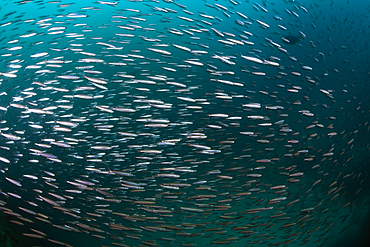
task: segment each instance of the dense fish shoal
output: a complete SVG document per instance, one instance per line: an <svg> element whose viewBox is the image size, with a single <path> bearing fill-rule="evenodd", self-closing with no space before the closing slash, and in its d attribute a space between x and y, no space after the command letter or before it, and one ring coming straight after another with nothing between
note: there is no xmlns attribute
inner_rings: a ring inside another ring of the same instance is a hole
<svg viewBox="0 0 370 247"><path fill-rule="evenodd" d="M358 51L367 48L362 39L343 39L349 29L348 16L355 14L349 10L321 2L220 0L216 1L98 1L92 2L26 1L0 3L3 16L0 22L1 37L0 106L0 210L21 237L19 245L30 246L198 246L206 244L217 246L346 246L347 241L360 245L361 225L367 220L369 127L368 121L367 87L361 87L368 76L365 54ZM366 20L364 14L358 14L357 19ZM341 239L352 234L353 238Z"/></svg>

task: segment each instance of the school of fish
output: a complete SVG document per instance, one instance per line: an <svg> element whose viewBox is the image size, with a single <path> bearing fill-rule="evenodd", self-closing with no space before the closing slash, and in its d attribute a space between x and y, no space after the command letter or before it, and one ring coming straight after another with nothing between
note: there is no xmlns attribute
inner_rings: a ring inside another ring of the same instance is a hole
<svg viewBox="0 0 370 247"><path fill-rule="evenodd" d="M350 226L361 220L361 211L366 203L368 173L364 167L370 143L362 138L368 135L369 127L366 117L368 107L352 94L354 87L345 75L355 69L355 65L341 65L339 57L347 52L349 44L332 43L330 48L320 41L321 29L334 33L336 28L318 27L322 17L318 1L307 3L303 1L186 0L66 1L18 0L1 2L0 73L0 209L25 240L25 246L264 246L332 246Z"/></svg>

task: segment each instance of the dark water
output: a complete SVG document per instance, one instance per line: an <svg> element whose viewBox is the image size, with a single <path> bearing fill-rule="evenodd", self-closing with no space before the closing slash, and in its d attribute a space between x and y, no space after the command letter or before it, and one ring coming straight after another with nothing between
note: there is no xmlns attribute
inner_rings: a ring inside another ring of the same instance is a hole
<svg viewBox="0 0 370 247"><path fill-rule="evenodd" d="M121 1L115 2L95 1L1 1L1 36L1 136L1 208L18 238L19 246L221 246L368 246L369 218L369 155L368 42L368 4L358 1L166 1Z"/></svg>

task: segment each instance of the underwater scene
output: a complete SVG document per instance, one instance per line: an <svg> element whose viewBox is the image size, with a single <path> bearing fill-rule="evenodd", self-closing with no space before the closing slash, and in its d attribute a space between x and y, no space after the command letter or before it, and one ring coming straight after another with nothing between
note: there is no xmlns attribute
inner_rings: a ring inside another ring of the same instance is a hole
<svg viewBox="0 0 370 247"><path fill-rule="evenodd" d="M0 210L0 246L73 246L77 247L132 246L220 246L251 247L294 246L323 247L370 246L370 179L369 70L370 2L358 0L138 0L103 1L1 0L0 5Z"/></svg>

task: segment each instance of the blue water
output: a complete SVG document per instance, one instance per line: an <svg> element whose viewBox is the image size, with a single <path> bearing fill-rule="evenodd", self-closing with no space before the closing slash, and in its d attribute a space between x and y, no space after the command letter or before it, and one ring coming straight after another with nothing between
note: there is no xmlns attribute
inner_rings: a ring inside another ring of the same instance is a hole
<svg viewBox="0 0 370 247"><path fill-rule="evenodd" d="M1 87L0 106L1 208L18 238L19 246L215 246L368 246L368 175L369 125L367 31L369 5L360 1L201 1L187 0L183 1L76 1L3 1L0 6L3 17L0 23ZM288 44L282 39L290 35L300 39L296 44ZM259 103L259 107L247 107L253 103Z"/></svg>

